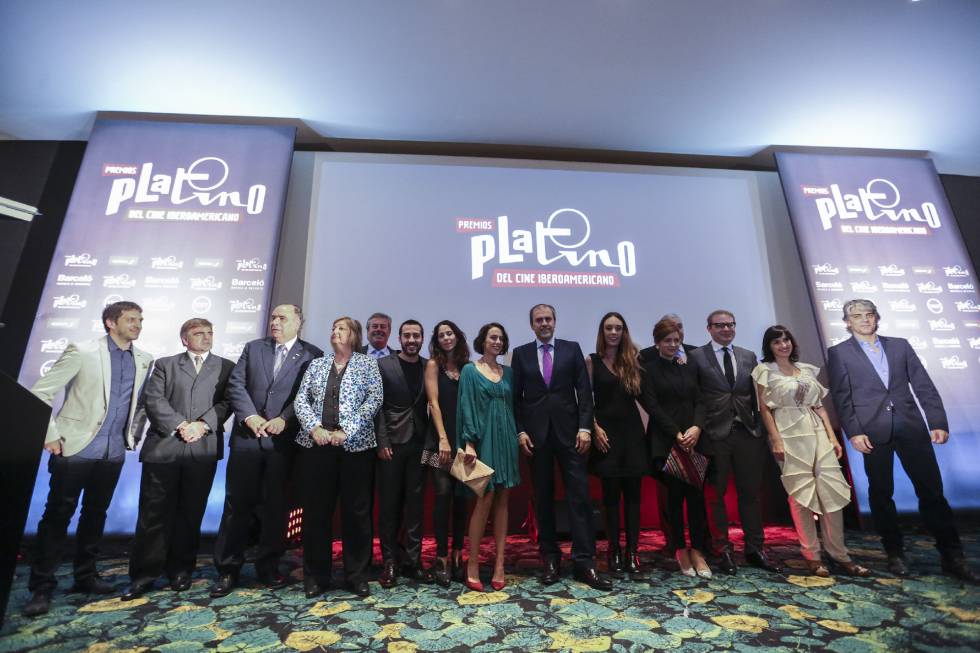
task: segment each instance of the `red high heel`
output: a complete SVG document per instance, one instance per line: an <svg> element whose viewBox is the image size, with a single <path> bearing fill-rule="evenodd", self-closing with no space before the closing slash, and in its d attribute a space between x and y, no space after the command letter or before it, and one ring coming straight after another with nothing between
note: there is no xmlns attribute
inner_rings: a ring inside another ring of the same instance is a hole
<svg viewBox="0 0 980 653"><path fill-rule="evenodd" d="M468 578L465 581L466 587L473 591L478 592L483 592L484 588L483 583L479 581L473 581Z"/></svg>
<svg viewBox="0 0 980 653"><path fill-rule="evenodd" d="M492 580L491 585L495 591L501 591L506 585L506 580L498 581Z"/></svg>

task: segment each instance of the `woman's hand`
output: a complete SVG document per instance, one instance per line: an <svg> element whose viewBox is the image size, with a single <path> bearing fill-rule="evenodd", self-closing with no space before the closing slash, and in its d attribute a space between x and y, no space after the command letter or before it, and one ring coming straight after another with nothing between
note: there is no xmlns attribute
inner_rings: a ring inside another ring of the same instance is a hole
<svg viewBox="0 0 980 653"><path fill-rule="evenodd" d="M605 430L597 424L595 423L592 436L598 450L602 453L607 453L609 450L609 441L608 436Z"/></svg>
<svg viewBox="0 0 980 653"><path fill-rule="evenodd" d="M686 430L683 434L678 434L678 441L682 447L688 450L693 449L699 439L701 432L700 428L696 426L692 426Z"/></svg>
<svg viewBox="0 0 980 653"><path fill-rule="evenodd" d="M477 458L477 453L472 443L467 442L464 451L464 463L467 465L473 465Z"/></svg>
<svg viewBox="0 0 980 653"><path fill-rule="evenodd" d="M780 462L784 461L785 455L784 445L782 438L777 436L778 437L770 437L770 446L775 459Z"/></svg>
<svg viewBox="0 0 980 653"><path fill-rule="evenodd" d="M337 429L331 433L330 444L334 446L342 446L348 438L346 432L341 429Z"/></svg>
<svg viewBox="0 0 980 653"><path fill-rule="evenodd" d="M439 463L444 466L450 464L452 460L452 449L447 437L441 437L439 439Z"/></svg>
<svg viewBox="0 0 980 653"><path fill-rule="evenodd" d="M843 449L842 445L838 442L836 438L831 437L831 444L834 450L835 456L838 460L842 457L843 453Z"/></svg>
<svg viewBox="0 0 980 653"><path fill-rule="evenodd" d="M330 443L331 440L329 431L322 427L319 426L314 428L311 434L314 441L317 445L322 446Z"/></svg>

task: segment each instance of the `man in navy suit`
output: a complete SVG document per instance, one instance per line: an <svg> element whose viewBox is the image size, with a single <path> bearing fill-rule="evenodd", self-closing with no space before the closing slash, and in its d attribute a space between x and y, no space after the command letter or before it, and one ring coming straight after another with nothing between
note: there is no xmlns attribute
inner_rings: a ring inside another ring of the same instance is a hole
<svg viewBox="0 0 980 653"><path fill-rule="evenodd" d="M222 518L214 549L214 561L220 575L210 590L214 597L227 595L235 587L243 562L248 532L255 509L260 506L261 530L258 555L255 565L260 582L270 587L279 587L287 582L277 567L284 550L286 521L285 488L295 451L294 440L299 427L292 403L309 361L324 355L321 349L298 338L303 321L301 307L286 303L276 307L270 317L270 337L251 341L245 347L228 380L227 393L235 418L229 445L230 455L226 473L226 493Z"/></svg>
<svg viewBox="0 0 980 653"><path fill-rule="evenodd" d="M561 553L557 543L554 509L554 465L557 460L563 476L572 536L572 555L576 579L596 589L609 590L612 586L609 579L598 575L594 569L595 539L586 462L586 456L590 448L593 422L593 398L583 355L579 343L553 338L557 315L553 306L539 303L530 310L530 322L537 340L514 349L512 359L515 418L521 450L531 458L540 553L544 567L541 580L545 585L559 581Z"/></svg>
<svg viewBox="0 0 980 653"><path fill-rule="evenodd" d="M947 419L942 400L928 374L908 341L902 338L877 336L880 316L874 303L863 298L845 302L843 319L852 337L828 350L828 369L832 397L843 428L855 450L863 454L872 517L887 555L889 571L900 576L909 575L903 554L903 540L893 499L893 457L897 454L919 497L919 511L942 556L942 568L945 573L972 582L978 579L966 564L951 508L943 494L942 481L932 444L943 445L949 438ZM916 398L924 411L926 422L915 402Z"/></svg>

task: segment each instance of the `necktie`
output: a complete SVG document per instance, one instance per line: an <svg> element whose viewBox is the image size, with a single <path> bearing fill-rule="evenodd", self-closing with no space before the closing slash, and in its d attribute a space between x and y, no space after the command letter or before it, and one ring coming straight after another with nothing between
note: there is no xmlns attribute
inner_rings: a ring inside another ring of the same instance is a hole
<svg viewBox="0 0 980 653"><path fill-rule="evenodd" d="M273 381L277 377L280 370L285 360L286 356L286 349L284 344L278 344L276 350L276 356L273 373Z"/></svg>
<svg viewBox="0 0 980 653"><path fill-rule="evenodd" d="M735 373L729 348L727 347L723 347L724 357L723 359L725 376L731 388L734 388L735 382Z"/></svg>
<svg viewBox="0 0 980 653"><path fill-rule="evenodd" d="M199 355L194 355L193 360L196 373L199 374L203 363L203 358Z"/></svg>
<svg viewBox="0 0 980 653"><path fill-rule="evenodd" d="M550 386L553 368L553 363L550 344L544 344L542 348L542 375L546 386Z"/></svg>
<svg viewBox="0 0 980 653"><path fill-rule="evenodd" d="M376 349L371 352L371 354L374 358L379 359L385 356L383 350L378 350Z"/></svg>

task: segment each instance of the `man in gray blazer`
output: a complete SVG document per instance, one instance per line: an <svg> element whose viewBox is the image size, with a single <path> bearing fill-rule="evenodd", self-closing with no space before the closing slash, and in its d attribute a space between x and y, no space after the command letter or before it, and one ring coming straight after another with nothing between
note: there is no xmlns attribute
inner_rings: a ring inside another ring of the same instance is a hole
<svg viewBox="0 0 980 653"><path fill-rule="evenodd" d="M60 562L69 524L81 497L82 507L76 533L76 554L74 560L74 590L102 594L112 593L115 587L98 577L96 561L107 512L128 450L134 450L143 429L144 420L137 409L140 392L153 358L133 345L142 330L142 309L134 302L122 301L105 306L101 320L108 335L93 340L68 346L50 370L32 388L33 393L50 405L61 390L65 390L64 404L49 424L44 446L49 453L50 485L44 512L37 530L37 548L28 585L33 595L22 611L27 617L47 613L57 581L54 574Z"/></svg>
<svg viewBox="0 0 980 653"><path fill-rule="evenodd" d="M759 498L767 448L758 428L759 416L754 385L751 374L757 363L756 355L750 351L732 344L736 333L736 322L733 314L726 310L715 310L707 317L707 329L712 341L688 353L688 362L697 368L701 397L707 410L701 443L703 452L711 458L707 481L714 490L709 495L713 544L723 570L732 575L738 572L728 532L729 525L725 497L730 475L734 474L739 514L743 529L746 560L754 566L779 574L783 570L768 558L764 551L764 534Z"/></svg>
<svg viewBox="0 0 980 653"><path fill-rule="evenodd" d="M129 567L131 584L121 599L132 600L149 591L161 573L166 573L173 591L183 591L190 587L200 541L200 527L215 474L217 461L223 457L225 424L230 412L224 389L235 363L211 353L214 325L204 318L191 318L182 325L179 336L187 352L157 360L144 392L144 402L150 425L140 453L142 468L138 518Z"/></svg>

